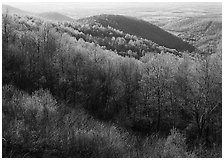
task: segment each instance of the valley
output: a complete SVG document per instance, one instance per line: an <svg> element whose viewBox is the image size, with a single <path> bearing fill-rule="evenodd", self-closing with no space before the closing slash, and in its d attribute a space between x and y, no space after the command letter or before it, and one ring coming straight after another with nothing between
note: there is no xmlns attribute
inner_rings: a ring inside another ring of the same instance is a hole
<svg viewBox="0 0 224 160"><path fill-rule="evenodd" d="M222 157L222 20L221 3L97 3L75 3L38 2L34 3L8 3L2 5L2 132L2 158L8 158L218 158Z"/></svg>
<svg viewBox="0 0 224 160"><path fill-rule="evenodd" d="M176 36L196 47L202 52L206 51L209 45L212 45L215 51L221 49L221 30L222 26L221 19L221 6L217 3L176 3L174 7L171 3L129 3L125 4L121 3L91 3L88 5L81 3L70 3L70 5L59 3L53 7L52 7L50 15L46 16L47 13L43 13L46 18L53 20L64 21L62 20L74 21L95 15L105 14L110 15L121 15L135 17L155 25ZM29 12L33 12L34 15L43 14L40 12L48 12L48 8L41 7L41 4L34 4L29 7L31 8L35 6L35 11L31 9L30 10L24 5L17 3L13 4L21 9L19 12L13 11L19 13L25 6ZM205 26L210 22L213 24L205 30ZM172 44L169 48L175 48ZM99 11L98 6L102 6ZM141 38L147 38L147 35ZM59 16L56 14L62 14ZM161 39L155 42L161 41ZM134 30L132 28L131 32ZM192 46L190 50L192 51ZM176 42L172 41L174 43Z"/></svg>

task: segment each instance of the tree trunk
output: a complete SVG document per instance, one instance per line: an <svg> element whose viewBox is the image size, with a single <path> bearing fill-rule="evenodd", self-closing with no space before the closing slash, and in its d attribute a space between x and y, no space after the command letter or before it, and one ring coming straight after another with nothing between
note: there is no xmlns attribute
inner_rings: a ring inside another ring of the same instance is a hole
<svg viewBox="0 0 224 160"><path fill-rule="evenodd" d="M157 102L158 111L157 122L157 131L161 130L160 129L161 113L161 100L160 89L158 89L157 94L157 99L158 97Z"/></svg>

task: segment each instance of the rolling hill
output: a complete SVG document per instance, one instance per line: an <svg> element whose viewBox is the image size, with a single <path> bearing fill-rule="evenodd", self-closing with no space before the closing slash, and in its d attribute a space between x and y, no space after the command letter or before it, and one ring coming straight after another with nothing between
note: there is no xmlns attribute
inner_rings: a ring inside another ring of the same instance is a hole
<svg viewBox="0 0 224 160"><path fill-rule="evenodd" d="M48 20L57 21L74 21L73 19L65 15L61 14L57 12L50 12L36 13L32 13L13 7L12 6L3 4L2 7L2 12L4 13L15 14L23 16L29 15L29 16L31 15L37 17L43 18Z"/></svg>
<svg viewBox="0 0 224 160"><path fill-rule="evenodd" d="M213 18L209 17L198 17L183 19L176 22L170 23L163 27L165 31L166 30L172 33L177 35L183 39L184 39L190 43L194 44L193 45L201 50L207 50L208 46L212 45L214 53L216 51L221 51L220 46L221 46L222 34L222 23L219 17L218 16Z"/></svg>
<svg viewBox="0 0 224 160"><path fill-rule="evenodd" d="M148 39L158 44L159 45L178 50L179 51L183 51L187 50L191 52L195 49L193 46L188 43L183 41L182 39L177 37L154 25L145 21L130 17L119 15L110 15L102 14L104 15L100 15L84 18L85 19L80 19L77 21L83 23L96 24L98 23L105 27L110 26L114 28L122 31L126 33L138 36L143 38Z"/></svg>
<svg viewBox="0 0 224 160"><path fill-rule="evenodd" d="M28 15L32 14L26 11L22 10L21 10L17 8L13 7L12 6L3 4L2 7L2 13L16 14L21 15L27 15L30 14Z"/></svg>
<svg viewBox="0 0 224 160"><path fill-rule="evenodd" d="M37 15L39 16L46 19L56 21L73 21L73 19L69 17L59 13L55 12L43 12L45 13L41 13Z"/></svg>

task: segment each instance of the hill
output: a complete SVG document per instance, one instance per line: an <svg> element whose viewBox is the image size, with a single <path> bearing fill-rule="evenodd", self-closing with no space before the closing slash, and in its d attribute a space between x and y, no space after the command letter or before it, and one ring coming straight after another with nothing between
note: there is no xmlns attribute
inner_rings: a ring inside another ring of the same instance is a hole
<svg viewBox="0 0 224 160"><path fill-rule="evenodd" d="M160 157L164 158L191 157L221 157L222 143L222 61L220 52L206 56L193 56L183 53L181 57L174 54L167 54L166 50L177 51L160 46L149 40L125 33L111 27L103 27L102 25L76 24L72 22L59 23L32 16L24 16L2 14L2 83L3 87L2 106L2 153L3 157L63 158L67 157L78 158L102 157L111 158L117 157L122 158L135 158L139 157L150 158Z"/></svg>
<svg viewBox="0 0 224 160"><path fill-rule="evenodd" d="M21 15L23 15L32 14L26 11L22 10L21 10L17 8L7 5L3 4L2 7L2 13L16 14Z"/></svg>
<svg viewBox="0 0 224 160"><path fill-rule="evenodd" d="M56 21L73 21L73 19L69 17L59 13L55 12L43 12L45 13L41 13L37 15L39 16L46 19Z"/></svg>
<svg viewBox="0 0 224 160"><path fill-rule="evenodd" d="M221 18L201 17L203 16L200 17L188 18L180 20L176 22L170 23L163 27L166 30L177 35L188 42L193 44L193 45L201 50L207 50L208 46L212 45L214 53L216 51L221 51L220 46L221 46L222 32L222 23L220 19Z"/></svg>
<svg viewBox="0 0 224 160"><path fill-rule="evenodd" d="M152 24L145 21L130 17L119 15L107 15L106 14L102 15L94 16L78 20L79 22L83 23L87 23L94 24L98 23L105 27L110 26L114 28L122 31L126 33L138 36L143 38L148 39L158 44L159 45L164 46L168 48L176 49L179 51L183 51L187 50L191 52L191 51L195 50L193 46L183 41L182 40L182 39L175 36Z"/></svg>
<svg viewBox="0 0 224 160"><path fill-rule="evenodd" d="M181 56L181 53L179 52L175 49L170 49L166 47L162 46L160 46L150 40L141 38L142 37L137 37L136 35L132 35L108 26L107 27L101 26L103 25L97 24L90 25L87 23L83 24L77 23L72 22L72 23L68 22L63 25L64 26L61 25L58 29L59 31L60 29L62 33L67 33L71 36L77 38L75 39L80 39L80 38L87 42L94 43L100 46L105 49L114 51L115 52L120 55L125 56L133 57L139 59L146 54L150 52L157 53L162 53L160 52L169 53Z"/></svg>
<svg viewBox="0 0 224 160"><path fill-rule="evenodd" d="M19 9L11 6L9 5L4 5L3 3L2 8L2 12L4 13L15 14L23 16L29 15L34 16L40 17L48 20L59 21L73 21L73 19L69 17L59 13L55 12L47 12L36 14L37 13L32 13L22 10Z"/></svg>

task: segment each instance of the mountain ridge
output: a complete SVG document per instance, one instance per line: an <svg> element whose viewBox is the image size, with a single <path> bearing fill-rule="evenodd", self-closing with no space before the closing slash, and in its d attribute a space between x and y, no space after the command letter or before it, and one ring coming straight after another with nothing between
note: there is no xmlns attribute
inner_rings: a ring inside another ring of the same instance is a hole
<svg viewBox="0 0 224 160"><path fill-rule="evenodd" d="M50 20L61 21L73 21L75 20L67 16L57 12L44 12L37 15L39 16L46 19Z"/></svg>
<svg viewBox="0 0 224 160"><path fill-rule="evenodd" d="M185 42L180 38L162 29L161 28L146 21L132 17L120 15L114 15L103 14L99 15L93 16L81 19L77 21L83 23L96 24L98 23L105 27L110 26L114 28L122 31L126 33L135 35L143 38L148 39L162 46L164 46L171 49L176 49L179 51L186 51L192 52L195 48L191 45L189 43Z"/></svg>
<svg viewBox="0 0 224 160"><path fill-rule="evenodd" d="M11 5L3 4L2 5L2 13L17 14L22 15L31 14L33 14L29 12L24 10L19 9L15 7L9 6Z"/></svg>
<svg viewBox="0 0 224 160"><path fill-rule="evenodd" d="M29 15L35 16L49 20L58 21L74 21L74 19L72 18L57 12L47 12L37 13L33 13L13 7L9 5L3 4L2 7L2 13L6 13L13 14L21 15L23 16L27 15L31 16Z"/></svg>

